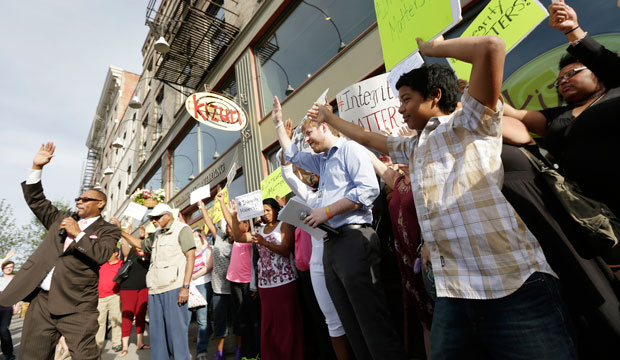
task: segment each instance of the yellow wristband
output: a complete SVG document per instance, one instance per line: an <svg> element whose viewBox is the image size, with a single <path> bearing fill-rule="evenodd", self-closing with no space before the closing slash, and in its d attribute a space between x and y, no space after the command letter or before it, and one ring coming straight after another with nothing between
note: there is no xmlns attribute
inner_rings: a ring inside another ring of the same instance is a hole
<svg viewBox="0 0 620 360"><path fill-rule="evenodd" d="M331 215L329 210L329 206L326 206L325 208L327 216L328 216L328 219L332 219L333 216Z"/></svg>

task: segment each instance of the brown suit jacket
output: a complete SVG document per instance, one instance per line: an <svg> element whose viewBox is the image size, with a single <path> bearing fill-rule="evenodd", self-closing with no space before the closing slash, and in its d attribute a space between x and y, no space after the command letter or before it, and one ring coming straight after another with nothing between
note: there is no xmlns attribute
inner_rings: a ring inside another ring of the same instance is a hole
<svg viewBox="0 0 620 360"><path fill-rule="evenodd" d="M50 313L57 315L63 315L76 313L84 311L96 311L98 300L98 289L99 267L110 258L121 233L119 228L107 222L100 218L83 230L85 234L76 245L74 241L65 252L63 252L64 242L58 234L58 228L62 219L69 216L68 212L58 210L50 201L45 198L41 182L28 185L23 182L22 186L25 198L30 208L48 231L47 235L41 244L24 264L11 282L0 296L0 305L9 306L21 300L28 300L36 294L40 283L54 266L55 268L50 287L48 305Z"/></svg>

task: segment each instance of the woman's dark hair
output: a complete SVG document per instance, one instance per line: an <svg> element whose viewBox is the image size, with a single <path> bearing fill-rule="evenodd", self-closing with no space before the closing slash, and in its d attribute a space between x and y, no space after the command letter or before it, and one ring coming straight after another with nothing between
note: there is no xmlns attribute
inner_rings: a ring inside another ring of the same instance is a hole
<svg viewBox="0 0 620 360"><path fill-rule="evenodd" d="M578 63L581 61L580 60L576 58L576 57L569 53L565 53L561 58L559 62L559 70L560 70L566 66L574 63Z"/></svg>
<svg viewBox="0 0 620 360"><path fill-rule="evenodd" d="M459 94L457 78L451 68L445 65L437 64L425 65L420 67L402 75L395 85L398 90L403 86L407 86L413 90L419 92L425 99L429 97L433 90L437 88L441 89L442 95L438 105L441 110L447 113L452 113L456 108L458 101L458 94Z"/></svg>
<svg viewBox="0 0 620 360"><path fill-rule="evenodd" d="M274 215L277 219L277 216L281 208L277 201L275 199L271 198L267 198L263 200L263 204L271 207L274 213Z"/></svg>
<svg viewBox="0 0 620 360"><path fill-rule="evenodd" d="M12 264L12 265L16 264L12 261L9 260L2 263L2 269L3 271L5 267Z"/></svg>

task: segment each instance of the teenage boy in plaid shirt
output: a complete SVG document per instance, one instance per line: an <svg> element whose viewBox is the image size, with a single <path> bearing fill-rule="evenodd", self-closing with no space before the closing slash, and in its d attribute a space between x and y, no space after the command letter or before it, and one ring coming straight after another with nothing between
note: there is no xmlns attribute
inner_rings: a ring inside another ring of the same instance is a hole
<svg viewBox="0 0 620 360"><path fill-rule="evenodd" d="M426 56L455 58L472 64L470 83L462 98L463 107L455 112L458 96L457 79L449 67L437 64L427 65L403 75L397 83L401 104L399 111L415 135L405 138L387 137L381 134L365 132L362 128L338 118L324 105L308 113L320 122L326 122L348 137L366 146L390 155L395 163L409 164L412 188L419 222L434 273L437 297L431 333L431 359L466 357L571 359L576 357L574 345L567 329L565 311L560 299L556 276L548 264L538 242L502 194L503 172L501 160L502 103L499 98L505 57L505 44L500 38L485 36L423 42L417 38L420 50Z"/></svg>

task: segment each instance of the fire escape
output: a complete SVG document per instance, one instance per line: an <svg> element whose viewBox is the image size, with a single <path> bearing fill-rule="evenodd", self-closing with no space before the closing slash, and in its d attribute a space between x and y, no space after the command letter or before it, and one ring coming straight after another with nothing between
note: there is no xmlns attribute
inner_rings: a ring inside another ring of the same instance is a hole
<svg viewBox="0 0 620 360"><path fill-rule="evenodd" d="M223 7L223 0L202 1L180 0L174 8L164 14L162 9L155 11L157 0L150 0L147 8L146 21L148 25L166 39L170 45L170 50L160 58L155 78L165 83L179 85L187 88L196 89L226 50L235 39L239 31L238 28L225 21L225 16L238 15ZM196 3L202 3L201 9L196 7Z"/></svg>

